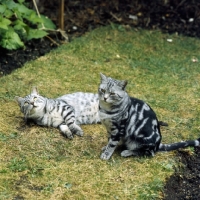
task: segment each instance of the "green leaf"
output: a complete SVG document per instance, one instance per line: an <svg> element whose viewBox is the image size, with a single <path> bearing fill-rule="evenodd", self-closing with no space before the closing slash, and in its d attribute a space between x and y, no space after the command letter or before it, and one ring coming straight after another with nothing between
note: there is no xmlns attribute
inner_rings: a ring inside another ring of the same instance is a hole
<svg viewBox="0 0 200 200"><path fill-rule="evenodd" d="M27 5L25 0L0 0L0 46L1 46L8 49L16 49L23 46L24 45L23 41L28 40L34 39L41 38L49 34L42 28L51 29L55 29L56 27L54 23L48 18L42 15L39 17L36 12L36 11L31 9L26 6Z"/></svg>
<svg viewBox="0 0 200 200"><path fill-rule="evenodd" d="M19 12L24 14L29 15L33 12L35 12L33 10L29 9L25 6L23 4L19 4L17 7L17 8Z"/></svg>
<svg viewBox="0 0 200 200"><path fill-rule="evenodd" d="M7 0L5 6L6 4L7 8L12 10L13 9L17 7L19 5L12 0Z"/></svg>
<svg viewBox="0 0 200 200"><path fill-rule="evenodd" d="M55 24L47 17L43 15L41 15L42 23L43 23L45 28L48 29L54 29L55 31L56 27ZM41 28L43 26L39 25L38 28Z"/></svg>
<svg viewBox="0 0 200 200"><path fill-rule="evenodd" d="M27 41L28 40L30 40L34 38L35 39L41 38L49 34L47 32L42 30L32 29L30 28L28 31Z"/></svg>
<svg viewBox="0 0 200 200"><path fill-rule="evenodd" d="M29 15L26 15L23 17L33 24L41 23L42 21L42 19L37 16L36 12L32 11Z"/></svg>
<svg viewBox="0 0 200 200"><path fill-rule="evenodd" d="M8 137L4 134L0 132L0 141L4 141L8 140Z"/></svg>
<svg viewBox="0 0 200 200"><path fill-rule="evenodd" d="M11 18L13 15L14 14L11 10L7 9L6 9L4 13L4 16L7 18Z"/></svg>
<svg viewBox="0 0 200 200"><path fill-rule="evenodd" d="M16 139L14 138L18 137L18 133L16 132L12 133L8 136L12 139Z"/></svg>
<svg viewBox="0 0 200 200"><path fill-rule="evenodd" d="M19 3L24 3L26 1L24 0L18 0Z"/></svg>
<svg viewBox="0 0 200 200"><path fill-rule="evenodd" d="M6 9L6 6L4 5L0 5L0 13L4 13Z"/></svg>
<svg viewBox="0 0 200 200"><path fill-rule="evenodd" d="M0 28L7 30L8 30L8 27L11 23L12 22L8 19L0 17Z"/></svg>
<svg viewBox="0 0 200 200"><path fill-rule="evenodd" d="M15 10L14 13L16 18L22 21L23 21L23 13L19 12L21 11Z"/></svg>
<svg viewBox="0 0 200 200"><path fill-rule="evenodd" d="M15 31L11 28L10 27L8 32L7 30L2 37L0 43L0 45L4 48L12 50L12 49L16 49L20 47L23 47L24 45L24 44L21 40L16 32L13 32Z"/></svg>
<svg viewBox="0 0 200 200"><path fill-rule="evenodd" d="M13 26L15 30L22 30L28 26L28 25L24 23L24 22L20 20L17 20L13 22L13 25L15 26Z"/></svg>

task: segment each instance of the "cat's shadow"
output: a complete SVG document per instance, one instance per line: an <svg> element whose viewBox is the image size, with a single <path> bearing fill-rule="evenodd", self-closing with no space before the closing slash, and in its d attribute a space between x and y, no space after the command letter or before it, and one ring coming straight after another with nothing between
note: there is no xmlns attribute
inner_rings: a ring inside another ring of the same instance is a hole
<svg viewBox="0 0 200 200"><path fill-rule="evenodd" d="M37 125L34 121L29 119L27 120L26 120L22 117L16 117L19 119L20 118L19 126L17 128L18 131L24 131L28 128L30 128L36 125Z"/></svg>

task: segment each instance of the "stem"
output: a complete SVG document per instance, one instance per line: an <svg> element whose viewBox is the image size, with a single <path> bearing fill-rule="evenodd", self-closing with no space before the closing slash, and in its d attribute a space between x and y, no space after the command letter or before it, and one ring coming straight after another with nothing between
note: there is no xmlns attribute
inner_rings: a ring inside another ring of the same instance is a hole
<svg viewBox="0 0 200 200"><path fill-rule="evenodd" d="M33 3L39 18L41 18L37 5L36 1L34 0L33 1ZM45 29L45 27L43 23L42 24L42 28Z"/></svg>

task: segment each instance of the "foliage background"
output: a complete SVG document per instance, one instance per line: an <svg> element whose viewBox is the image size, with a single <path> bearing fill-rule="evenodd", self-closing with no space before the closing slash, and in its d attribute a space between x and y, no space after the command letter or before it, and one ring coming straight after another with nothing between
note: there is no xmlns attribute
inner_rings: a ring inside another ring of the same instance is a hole
<svg viewBox="0 0 200 200"><path fill-rule="evenodd" d="M55 26L53 22L48 18L43 15L38 15L35 10L27 8L28 4L23 0L13 1L15 0L1 0L0 5L0 46L6 49L13 50L13 49L17 49L21 47L24 47L24 42L34 39L42 38L48 34L47 30L54 30Z"/></svg>

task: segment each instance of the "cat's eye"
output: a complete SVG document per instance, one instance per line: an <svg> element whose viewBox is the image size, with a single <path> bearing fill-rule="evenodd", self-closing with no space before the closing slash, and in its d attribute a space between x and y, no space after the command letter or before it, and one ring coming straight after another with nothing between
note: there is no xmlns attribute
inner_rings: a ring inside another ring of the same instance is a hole
<svg viewBox="0 0 200 200"><path fill-rule="evenodd" d="M104 93L105 93L105 90L104 89L100 89L101 92Z"/></svg>
<svg viewBox="0 0 200 200"><path fill-rule="evenodd" d="M37 97L34 97L33 100L36 101L37 99Z"/></svg>
<svg viewBox="0 0 200 200"><path fill-rule="evenodd" d="M116 94L112 92L109 94L112 95L112 96Z"/></svg>

